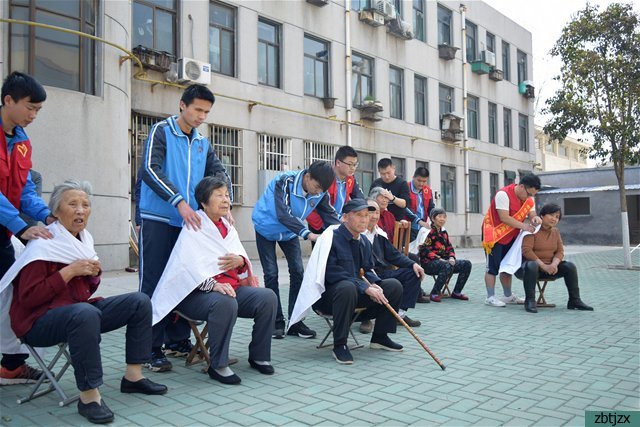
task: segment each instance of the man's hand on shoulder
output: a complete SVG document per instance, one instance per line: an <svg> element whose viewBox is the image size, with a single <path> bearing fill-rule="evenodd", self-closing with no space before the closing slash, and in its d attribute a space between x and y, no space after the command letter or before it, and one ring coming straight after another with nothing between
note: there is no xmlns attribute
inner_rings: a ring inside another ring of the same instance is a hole
<svg viewBox="0 0 640 427"><path fill-rule="evenodd" d="M19 235L17 237L23 240L31 240L39 238L47 239L51 239L53 236L47 228L43 226L34 226L26 229Z"/></svg>
<svg viewBox="0 0 640 427"><path fill-rule="evenodd" d="M188 229L199 230L201 227L201 219L190 206L190 205L185 202L187 201L181 200L177 206L179 213Z"/></svg>

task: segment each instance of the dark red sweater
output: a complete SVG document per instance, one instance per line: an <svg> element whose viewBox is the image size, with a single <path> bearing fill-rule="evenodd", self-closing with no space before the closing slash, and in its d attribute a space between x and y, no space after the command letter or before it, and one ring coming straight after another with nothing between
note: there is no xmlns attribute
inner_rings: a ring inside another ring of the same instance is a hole
<svg viewBox="0 0 640 427"><path fill-rule="evenodd" d="M214 278L217 282L231 284L234 290L241 286L240 282L239 275L246 272L248 268L248 261L245 257L245 265L234 270L230 270L223 273L217 274ZM223 238L226 238L228 231L221 218L217 221L212 221L216 226L220 232Z"/></svg>
<svg viewBox="0 0 640 427"><path fill-rule="evenodd" d="M14 287L12 303L10 309L11 326L17 337L21 337L27 334L38 319L51 309L80 302L94 302L102 298L89 298L98 288L100 281L100 276L80 276L72 279L66 284L59 272L66 264L38 260L30 263L25 266L13 282Z"/></svg>

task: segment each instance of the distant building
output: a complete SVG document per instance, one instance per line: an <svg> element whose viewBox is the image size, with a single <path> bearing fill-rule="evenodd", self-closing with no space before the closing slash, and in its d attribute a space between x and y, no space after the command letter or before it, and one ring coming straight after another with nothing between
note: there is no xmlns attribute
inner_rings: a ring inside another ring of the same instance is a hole
<svg viewBox="0 0 640 427"><path fill-rule="evenodd" d="M610 167L538 173L544 188L536 194L536 204L538 209L546 203L557 203L562 209L563 217L558 226L561 232L564 243L569 244L622 245L622 234L620 200L620 194L614 170ZM625 184L630 234L630 241L634 244L640 243L640 166L628 166L625 170Z"/></svg>
<svg viewBox="0 0 640 427"><path fill-rule="evenodd" d="M574 169L580 169L589 167L587 161L588 154L587 151L591 145L571 137L566 137L561 143L556 140L551 140L549 135L545 134L541 126L535 125L536 155L536 169L543 171L550 171Z"/></svg>
<svg viewBox="0 0 640 427"><path fill-rule="evenodd" d="M218 99L201 132L208 136L231 175L236 199L233 211L241 237L252 257L256 255L251 212L267 181L282 170L304 168L316 159L331 160L336 148L349 142L360 153L356 177L366 192L377 175L376 163L382 157L393 157L398 173L410 179L417 166L428 166L437 204L449 211L448 230L455 243L479 244L481 222L494 192L532 169L535 162L532 33L481 1L466 2L466 38L462 38L463 12L459 1L391 0L352 0L348 12L343 0L195 1L173 0L71 0L67 1L7 0L0 7L0 17L57 25L92 34L133 51L145 66L142 71L131 61L121 61L122 51L108 45L66 33L16 24L2 24L1 76L15 70L31 73L47 86L48 99L36 122L28 130L34 146L34 167L43 173L46 193L67 177L91 180L96 194L90 226L105 269L128 266L128 222L132 215L131 194L148 131L155 122L177 112L181 88L169 84L197 81L207 83ZM448 114L467 117L468 151L462 148L462 129ZM463 44L468 58L466 113L463 98ZM465 190L464 154L468 153L469 190ZM469 230L465 231L465 207L468 200Z"/></svg>

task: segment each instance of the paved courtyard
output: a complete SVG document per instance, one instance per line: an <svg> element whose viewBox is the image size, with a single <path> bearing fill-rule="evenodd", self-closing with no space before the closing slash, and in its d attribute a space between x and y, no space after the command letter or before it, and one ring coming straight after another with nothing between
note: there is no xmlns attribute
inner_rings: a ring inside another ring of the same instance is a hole
<svg viewBox="0 0 640 427"><path fill-rule="evenodd" d="M349 367L336 364L328 349L315 349L320 339L307 340L291 337L273 342L272 359L277 374L265 377L248 367L247 346L252 321L238 318L231 346L231 355L241 361L232 368L243 380L239 386L223 386L200 371L202 366L185 367L181 359L173 359L173 372L148 375L170 387L165 396L121 395L118 382L123 373L124 334L122 330L103 335L102 350L105 376L101 394L117 416L113 426L272 425L454 425L535 425L539 426L584 425L585 410L640 410L640 272L609 268L622 263L622 249L583 247L567 247L568 258L578 265L583 300L596 308L594 312L566 311L567 294L562 280L548 285L547 300L558 304L556 308L540 308L538 314L527 314L521 305L498 308L484 306L482 250L459 250L459 257L469 257L475 264L465 291L471 301L445 300L441 303L419 304L409 315L423 323L415 332L448 367L443 372L401 326L394 339L406 346L404 352L392 354L364 348L353 351L355 363ZM27 394L28 386L0 387L0 424L8 426L87 425L86 421L77 414L75 404L60 409L55 393L18 406L15 399ZM137 289L137 274L113 272L105 274L99 294L110 295ZM305 322L321 335L328 330L323 320L312 313ZM61 380L65 390L76 390L70 372ZM286 269L281 262L281 283L287 283ZM523 295L521 282L514 281L514 290ZM640 265L640 252L634 252L634 265ZM356 332L358 339L368 344L368 337ZM431 278L426 278L424 288L431 288Z"/></svg>

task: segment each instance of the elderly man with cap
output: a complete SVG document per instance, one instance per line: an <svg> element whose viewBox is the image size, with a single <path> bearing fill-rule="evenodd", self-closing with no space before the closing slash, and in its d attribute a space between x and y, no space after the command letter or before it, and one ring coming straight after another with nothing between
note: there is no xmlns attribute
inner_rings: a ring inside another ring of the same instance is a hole
<svg viewBox="0 0 640 427"><path fill-rule="evenodd" d="M455 251L449 239L448 233L444 227L448 216L443 208L435 208L430 211L431 228L423 244L421 244L419 250L420 260L426 274L437 276L434 285L430 294L430 299L434 302L441 302L440 293L445 283L451 278L453 274L458 273L457 281L454 289L451 295L451 299L468 300L468 297L461 292L470 274L472 266L470 261L456 259Z"/></svg>
<svg viewBox="0 0 640 427"><path fill-rule="evenodd" d="M381 279L374 271L375 264L371 243L361 235L367 228L369 221L369 211L376 208L370 207L363 199L353 199L343 206L343 223L333 231L332 241L326 262L325 290L320 299L314 304L314 308L328 314L332 314L334 321L334 343L333 356L339 364L353 364L353 358L346 344L355 308L367 308L360 316L361 320L376 319L375 327L371 339L370 348L398 352L404 348L390 339L387 333L396 333L396 319L383 305L388 302L397 312L402 298L403 288L401 283L395 278ZM366 281L360 277L360 269L364 269Z"/></svg>

